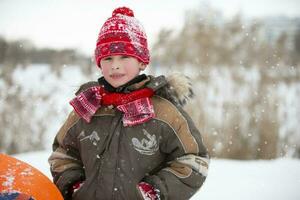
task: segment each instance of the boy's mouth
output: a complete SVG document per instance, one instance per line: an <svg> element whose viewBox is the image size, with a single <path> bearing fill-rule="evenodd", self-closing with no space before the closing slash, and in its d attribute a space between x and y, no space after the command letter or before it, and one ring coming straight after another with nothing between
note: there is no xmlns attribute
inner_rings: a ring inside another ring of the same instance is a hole
<svg viewBox="0 0 300 200"><path fill-rule="evenodd" d="M122 78L122 77L126 75L124 74L118 73L114 73L110 75L111 78L116 79Z"/></svg>

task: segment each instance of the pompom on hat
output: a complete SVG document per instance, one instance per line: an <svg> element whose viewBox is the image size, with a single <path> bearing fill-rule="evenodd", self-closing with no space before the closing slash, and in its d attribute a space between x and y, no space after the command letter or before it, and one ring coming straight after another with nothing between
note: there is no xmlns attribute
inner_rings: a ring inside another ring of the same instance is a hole
<svg viewBox="0 0 300 200"><path fill-rule="evenodd" d="M97 66L101 67L100 64L101 59L108 56L117 55L123 55L130 56L134 57L144 64L149 64L150 57L147 42L147 37L144 29L141 23L135 18L132 10L126 7L121 7L114 10L111 17L107 19L100 30L96 46L95 53L95 58Z"/></svg>

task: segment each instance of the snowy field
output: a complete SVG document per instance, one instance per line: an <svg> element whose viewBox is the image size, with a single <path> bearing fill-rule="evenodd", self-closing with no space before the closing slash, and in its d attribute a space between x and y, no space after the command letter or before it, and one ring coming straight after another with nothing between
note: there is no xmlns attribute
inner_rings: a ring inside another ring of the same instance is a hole
<svg viewBox="0 0 300 200"><path fill-rule="evenodd" d="M300 160L284 158L273 160L268 161L264 160L254 161L240 161L230 160L212 159L207 180L201 190L190 200L270 200L300 200ZM50 154L49 150L48 151L36 152L16 155L16 157L21 160L29 163L43 172L49 177L51 177L47 160Z"/></svg>

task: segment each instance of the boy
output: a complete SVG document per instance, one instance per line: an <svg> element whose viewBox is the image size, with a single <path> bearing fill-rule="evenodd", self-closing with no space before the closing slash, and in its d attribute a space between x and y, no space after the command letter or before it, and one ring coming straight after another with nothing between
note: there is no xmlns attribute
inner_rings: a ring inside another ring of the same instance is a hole
<svg viewBox="0 0 300 200"><path fill-rule="evenodd" d="M156 77L139 75L149 62L149 54L146 35L141 25L135 18L132 10L123 7L114 10L112 16L105 22L100 31L95 52L96 63L104 75L96 82L90 82L81 86L75 97L70 103L74 108L65 123L58 132L53 145L53 152L49 159L55 183L62 193L65 199L84 200L105 200L114 199L121 200L126 199L130 200L141 199L148 200L167 199L176 200L189 199L202 185L207 175L209 159L200 134L187 114L182 108L184 102L192 93L186 78L180 76L168 81L164 76Z"/></svg>

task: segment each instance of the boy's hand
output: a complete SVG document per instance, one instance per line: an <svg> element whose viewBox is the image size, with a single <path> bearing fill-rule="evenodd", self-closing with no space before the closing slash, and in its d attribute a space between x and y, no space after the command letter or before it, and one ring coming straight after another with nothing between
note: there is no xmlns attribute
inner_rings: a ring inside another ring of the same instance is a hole
<svg viewBox="0 0 300 200"><path fill-rule="evenodd" d="M71 192L74 193L80 189L84 183L85 182L80 181L78 182L76 182L71 188Z"/></svg>
<svg viewBox="0 0 300 200"><path fill-rule="evenodd" d="M160 192L151 185L145 182L141 182L138 184L138 188L144 199L145 200L160 200L159 193Z"/></svg>

